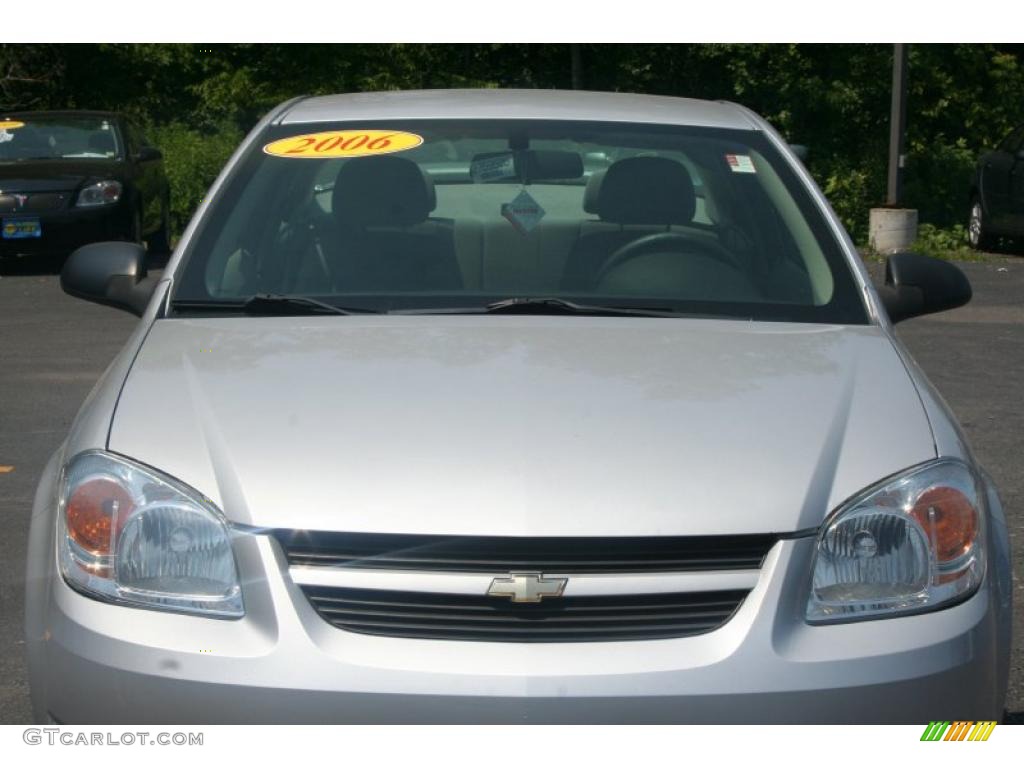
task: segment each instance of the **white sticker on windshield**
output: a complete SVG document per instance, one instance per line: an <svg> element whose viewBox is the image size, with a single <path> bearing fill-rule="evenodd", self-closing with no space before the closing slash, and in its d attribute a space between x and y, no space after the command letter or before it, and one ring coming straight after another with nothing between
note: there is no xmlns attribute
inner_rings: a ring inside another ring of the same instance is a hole
<svg viewBox="0 0 1024 768"><path fill-rule="evenodd" d="M740 155L726 154L725 158L733 173L756 173L756 169L749 155Z"/></svg>
<svg viewBox="0 0 1024 768"><path fill-rule="evenodd" d="M506 153L488 157L472 160L470 168L470 174L473 181L477 183L484 183L517 177L513 153Z"/></svg>
<svg viewBox="0 0 1024 768"><path fill-rule="evenodd" d="M4 143L13 140L14 135L10 133L5 129L0 129L0 143Z"/></svg>
<svg viewBox="0 0 1024 768"><path fill-rule="evenodd" d="M500 211L502 216L506 219L522 234L528 234L536 227L544 216L546 212L524 188L511 203L502 204Z"/></svg>

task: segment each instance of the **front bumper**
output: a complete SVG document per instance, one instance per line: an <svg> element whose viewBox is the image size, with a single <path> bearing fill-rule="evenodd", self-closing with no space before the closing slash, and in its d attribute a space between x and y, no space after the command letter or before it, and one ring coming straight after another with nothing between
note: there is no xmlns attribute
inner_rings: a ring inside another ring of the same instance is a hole
<svg viewBox="0 0 1024 768"><path fill-rule="evenodd" d="M41 236L37 238L0 239L0 257L66 256L82 245L111 240L130 240L132 227L132 213L125 199L113 205L94 208L71 209L35 214L0 214L1 219L36 218L40 220Z"/></svg>
<svg viewBox="0 0 1024 768"><path fill-rule="evenodd" d="M245 583L246 617L232 622L112 606L78 595L57 576L51 578L44 630L28 637L34 714L64 723L288 722L299 723L577 722L698 723L927 722L931 720L999 720L1005 684L999 679L1002 620L990 577L977 594L960 605L931 614L812 628L801 620L813 539L782 540L767 556L757 586L731 621L712 633L690 638L628 642L529 644L414 640L353 634L333 628L318 616L289 577L281 550L268 536L242 536L236 548L241 573L262 575Z"/></svg>

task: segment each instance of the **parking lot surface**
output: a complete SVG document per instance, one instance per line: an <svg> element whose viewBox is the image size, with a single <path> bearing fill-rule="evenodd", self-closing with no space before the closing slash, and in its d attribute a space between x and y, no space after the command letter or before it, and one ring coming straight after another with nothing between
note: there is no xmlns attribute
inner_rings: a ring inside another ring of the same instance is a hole
<svg viewBox="0 0 1024 768"><path fill-rule="evenodd" d="M23 574L30 510L36 483L48 457L62 441L83 399L133 329L137 319L123 312L72 299L60 291L56 276L24 274L0 277L0 530L0 719L0 723L27 723L30 719L23 639ZM956 413L977 454L999 486L1008 515L1015 562L1016 605L1007 722L1024 723L1024 598L1020 593L1024 562L1024 482L1022 478L1024 417L1019 388L1024 379L1024 258L961 264L973 284L975 297L968 307L934 316L912 320L898 326L901 337ZM871 264L871 270L877 279L881 265Z"/></svg>

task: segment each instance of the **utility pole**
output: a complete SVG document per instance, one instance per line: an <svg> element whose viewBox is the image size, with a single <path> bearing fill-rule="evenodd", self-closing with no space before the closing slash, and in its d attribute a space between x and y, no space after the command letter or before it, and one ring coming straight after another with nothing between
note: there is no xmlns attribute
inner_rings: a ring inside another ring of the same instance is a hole
<svg viewBox="0 0 1024 768"><path fill-rule="evenodd" d="M888 176L887 196L886 204L893 207L898 206L902 199L903 168L905 164L905 140L907 77L907 44L895 44L893 61Z"/></svg>
<svg viewBox="0 0 1024 768"><path fill-rule="evenodd" d="M876 252L888 254L906 251L916 241L918 228L918 210L904 207L903 194L903 173L905 162L905 134L907 91L908 44L895 44L893 50L892 83L887 195L884 207L872 208L869 213L869 244Z"/></svg>
<svg viewBox="0 0 1024 768"><path fill-rule="evenodd" d="M583 66L581 44L570 44L571 66L571 86L573 90L581 90L583 87Z"/></svg>

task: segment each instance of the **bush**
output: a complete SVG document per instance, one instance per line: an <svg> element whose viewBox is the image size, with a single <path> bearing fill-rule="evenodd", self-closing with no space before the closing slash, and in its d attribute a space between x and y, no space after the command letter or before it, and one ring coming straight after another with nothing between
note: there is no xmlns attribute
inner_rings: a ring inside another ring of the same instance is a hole
<svg viewBox="0 0 1024 768"><path fill-rule="evenodd" d="M956 144L945 143L939 139L929 146L916 149L910 153L905 174L904 203L908 208L916 208L919 212L919 219L932 223L939 227L949 227L965 223L967 219L970 181L975 162L975 153L966 147L962 139Z"/></svg>
<svg viewBox="0 0 1024 768"><path fill-rule="evenodd" d="M164 164L171 190L171 228L174 236L180 236L218 174L243 137L241 131L231 126L224 126L213 132L200 132L181 123L162 125L149 128L150 139L164 154Z"/></svg>
<svg viewBox="0 0 1024 768"><path fill-rule="evenodd" d="M960 223L945 229L926 223L919 225L917 238L911 248L912 251L929 256L946 259L968 260L974 257L973 251L969 248L966 229Z"/></svg>
<svg viewBox="0 0 1024 768"><path fill-rule="evenodd" d="M816 180L853 240L857 243L863 243L867 241L868 227L867 210L874 205L878 195L870 171L860 168L835 167L823 177Z"/></svg>

